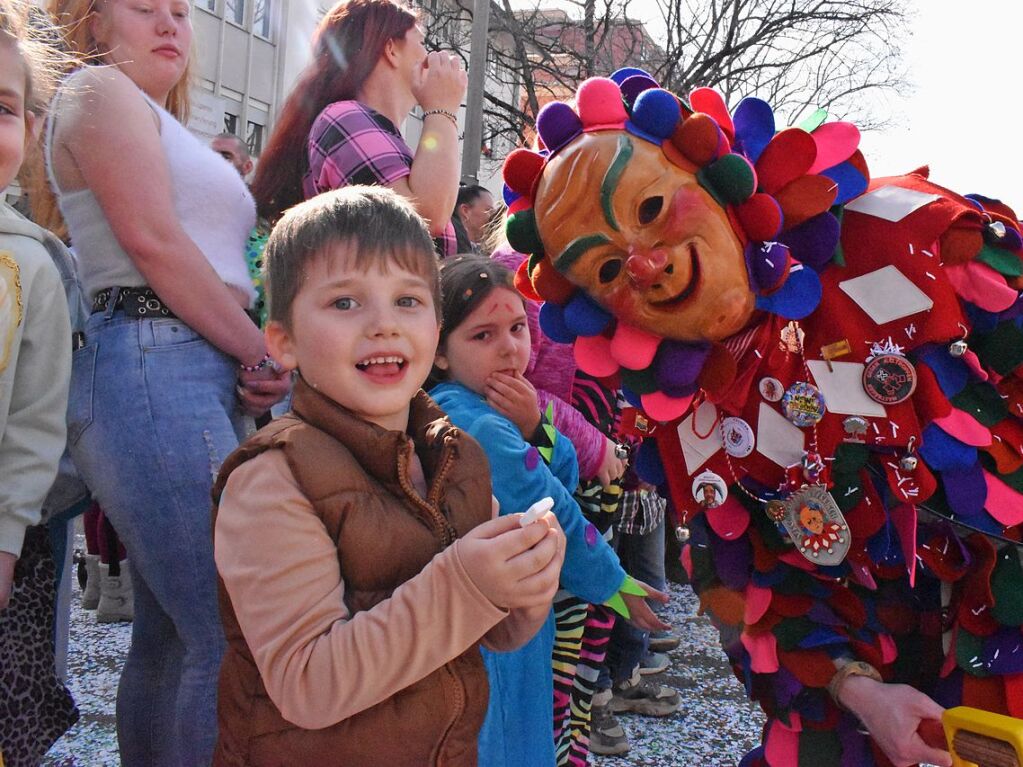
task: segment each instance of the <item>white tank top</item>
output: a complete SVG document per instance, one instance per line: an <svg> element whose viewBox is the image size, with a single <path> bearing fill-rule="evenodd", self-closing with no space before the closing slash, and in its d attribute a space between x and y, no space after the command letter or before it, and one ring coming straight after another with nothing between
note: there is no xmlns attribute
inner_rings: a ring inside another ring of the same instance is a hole
<svg viewBox="0 0 1023 767"><path fill-rule="evenodd" d="M247 293L251 302L255 296L246 261L246 242L256 220L254 201L244 181L231 164L199 140L169 113L140 91L159 118L161 143L170 170L174 207L167 215L176 215L182 227L224 282ZM98 291L112 286L141 287L147 283L118 242L94 194L88 189L62 192L56 182L52 161L53 123L52 117L47 131L45 148L48 174L77 255L83 288L90 302ZM62 88L75 87L73 74Z"/></svg>

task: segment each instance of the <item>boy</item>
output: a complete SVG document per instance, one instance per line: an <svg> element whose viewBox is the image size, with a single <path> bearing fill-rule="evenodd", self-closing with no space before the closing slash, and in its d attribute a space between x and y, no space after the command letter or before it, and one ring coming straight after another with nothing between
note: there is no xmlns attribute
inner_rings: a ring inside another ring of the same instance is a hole
<svg viewBox="0 0 1023 767"><path fill-rule="evenodd" d="M249 438L226 462L215 488L215 556L221 579L221 606L229 645L220 677L218 764L345 765L476 765L476 738L485 713L488 685L477 644L504 651L524 644L543 623L558 583L565 541L553 515L521 528L518 514L493 520L488 464L478 444L455 428L420 389L432 367L439 335L439 283L432 243L424 223L401 197L385 188L349 187L319 196L288 211L278 224L267 245L268 349L282 367L298 371L292 413Z"/></svg>

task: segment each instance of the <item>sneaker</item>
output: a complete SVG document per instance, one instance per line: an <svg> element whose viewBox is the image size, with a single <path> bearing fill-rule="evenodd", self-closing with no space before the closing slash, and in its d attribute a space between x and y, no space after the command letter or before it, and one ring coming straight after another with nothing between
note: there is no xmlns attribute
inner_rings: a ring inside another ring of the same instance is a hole
<svg viewBox="0 0 1023 767"><path fill-rule="evenodd" d="M652 675L664 672L670 667L671 662L667 655L657 652L648 652L642 659L639 666L639 673L643 675Z"/></svg>
<svg viewBox="0 0 1023 767"><path fill-rule="evenodd" d="M85 574L85 581L81 596L81 607L85 610L93 610L98 607L101 591L100 555L84 554L83 559Z"/></svg>
<svg viewBox="0 0 1023 767"><path fill-rule="evenodd" d="M96 622L101 623L132 622L134 613L133 606L133 592L130 572L126 561L121 561L119 576L110 576L109 571L110 565L100 563L100 595L96 613Z"/></svg>
<svg viewBox="0 0 1023 767"><path fill-rule="evenodd" d="M680 637L666 630L651 632L648 647L651 652L668 652L677 648L680 643Z"/></svg>
<svg viewBox="0 0 1023 767"><path fill-rule="evenodd" d="M595 694L592 700L589 745L589 752L600 755L609 756L626 754L630 748L627 736L620 724L611 712L609 707L612 697L611 690L604 690Z"/></svg>
<svg viewBox="0 0 1023 767"><path fill-rule="evenodd" d="M679 693L671 688L642 679L637 667L630 680L615 685L609 706L610 712L634 712L642 715L661 717L670 715L679 709L681 702Z"/></svg>

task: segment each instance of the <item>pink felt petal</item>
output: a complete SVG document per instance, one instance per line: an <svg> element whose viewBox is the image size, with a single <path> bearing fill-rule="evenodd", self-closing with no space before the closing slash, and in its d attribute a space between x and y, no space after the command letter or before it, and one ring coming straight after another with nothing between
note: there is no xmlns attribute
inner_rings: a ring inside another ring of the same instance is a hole
<svg viewBox="0 0 1023 767"><path fill-rule="evenodd" d="M705 512L708 521L711 527L718 536L729 541L735 540L745 532L750 522L749 512L733 497L729 496L722 504L715 508L709 509Z"/></svg>
<svg viewBox="0 0 1023 767"><path fill-rule="evenodd" d="M768 764L790 767L799 764L799 738L797 733L785 727L777 719L770 722L770 728L765 745L765 756Z"/></svg>
<svg viewBox="0 0 1023 767"><path fill-rule="evenodd" d="M694 112L700 112L711 116L717 123L720 128L727 136L730 142L734 136L734 126L728 109L721 95L713 89L704 87L694 90L690 95L690 104Z"/></svg>
<svg viewBox="0 0 1023 767"><path fill-rule="evenodd" d="M986 447L991 446L993 438L991 432L968 413L953 407L947 416L936 418L933 422L949 435L968 445L976 447Z"/></svg>
<svg viewBox="0 0 1023 767"><path fill-rule="evenodd" d="M610 353L619 364L631 370L643 370L650 366L656 354L661 338L631 325L618 322L610 347Z"/></svg>
<svg viewBox="0 0 1023 767"><path fill-rule="evenodd" d="M685 413L692 400L692 395L680 398L669 397L661 392L654 392L649 394L641 395L641 402L643 409L648 416L656 421L667 422L679 417Z"/></svg>
<svg viewBox="0 0 1023 767"><path fill-rule="evenodd" d="M890 513L891 519L900 539L901 547L908 573L910 586L915 585L917 525L917 512L914 506L907 504L901 504L892 508Z"/></svg>
<svg viewBox="0 0 1023 767"><path fill-rule="evenodd" d="M945 656L945 660L939 674L943 678L947 677L957 666L957 652L956 648L957 642L958 627L953 627L951 637L951 642Z"/></svg>
<svg viewBox="0 0 1023 767"><path fill-rule="evenodd" d="M877 591L877 584L869 570L866 566L860 563L850 562L850 569L852 577L863 586L873 591Z"/></svg>
<svg viewBox="0 0 1023 767"><path fill-rule="evenodd" d="M894 640L889 634L878 634L878 639L881 646L882 660L885 665L892 663L897 658L898 652Z"/></svg>
<svg viewBox="0 0 1023 767"><path fill-rule="evenodd" d="M573 348L576 361L580 369L587 374L600 378L615 374L619 369L619 365L611 355L611 341L602 335L595 336L579 336L574 343Z"/></svg>
<svg viewBox="0 0 1023 767"><path fill-rule="evenodd" d="M1023 495L1016 491L989 472L983 471L988 490L985 508L996 520L1006 527L1014 526L1023 523Z"/></svg>
<svg viewBox="0 0 1023 767"><path fill-rule="evenodd" d="M682 549L680 556L680 562L684 569L691 582L693 575L693 566L690 546L686 545Z"/></svg>
<svg viewBox="0 0 1023 767"><path fill-rule="evenodd" d="M981 262L971 261L964 264L945 266L944 271L959 297L989 312L1001 312L1013 305L1018 297L1018 292L1010 287L1003 276Z"/></svg>
<svg viewBox="0 0 1023 767"><path fill-rule="evenodd" d="M813 132L812 136L817 148L817 156L808 173L816 173L839 164L849 159L857 149L860 141L860 131L854 124L846 122L837 122L823 124Z"/></svg>
<svg viewBox="0 0 1023 767"><path fill-rule="evenodd" d="M751 670L755 673L776 673L779 669L776 639L774 635L770 632L753 635L744 632L741 636L741 640L744 646L749 653L751 661Z"/></svg>
<svg viewBox="0 0 1023 767"><path fill-rule="evenodd" d="M966 363L975 377L983 381L987 381L990 377L988 373L983 367L974 351L968 349L961 359Z"/></svg>
<svg viewBox="0 0 1023 767"><path fill-rule="evenodd" d="M816 158L817 148L811 135L798 128L790 128L780 132L768 143L756 164L756 169L761 191L773 195L794 180L806 174Z"/></svg>
<svg viewBox="0 0 1023 767"><path fill-rule="evenodd" d="M770 589L750 583L746 587L745 598L744 623L749 626L755 624L764 616L771 602L772 592Z"/></svg>

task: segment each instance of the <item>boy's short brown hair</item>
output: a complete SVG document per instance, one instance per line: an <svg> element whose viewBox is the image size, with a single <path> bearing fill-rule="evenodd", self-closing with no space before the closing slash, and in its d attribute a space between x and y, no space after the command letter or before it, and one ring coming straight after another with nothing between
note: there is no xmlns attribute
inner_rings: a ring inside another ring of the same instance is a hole
<svg viewBox="0 0 1023 767"><path fill-rule="evenodd" d="M332 246L342 243L351 247L355 269L365 269L375 264L390 263L425 278L430 287L439 321L441 302L437 260L432 239L424 221L405 198L388 188L373 186L350 186L318 195L289 209L276 224L268 240L265 252L265 285L268 301L268 319L289 326L291 307L303 281L307 264L315 258L325 257Z"/></svg>

